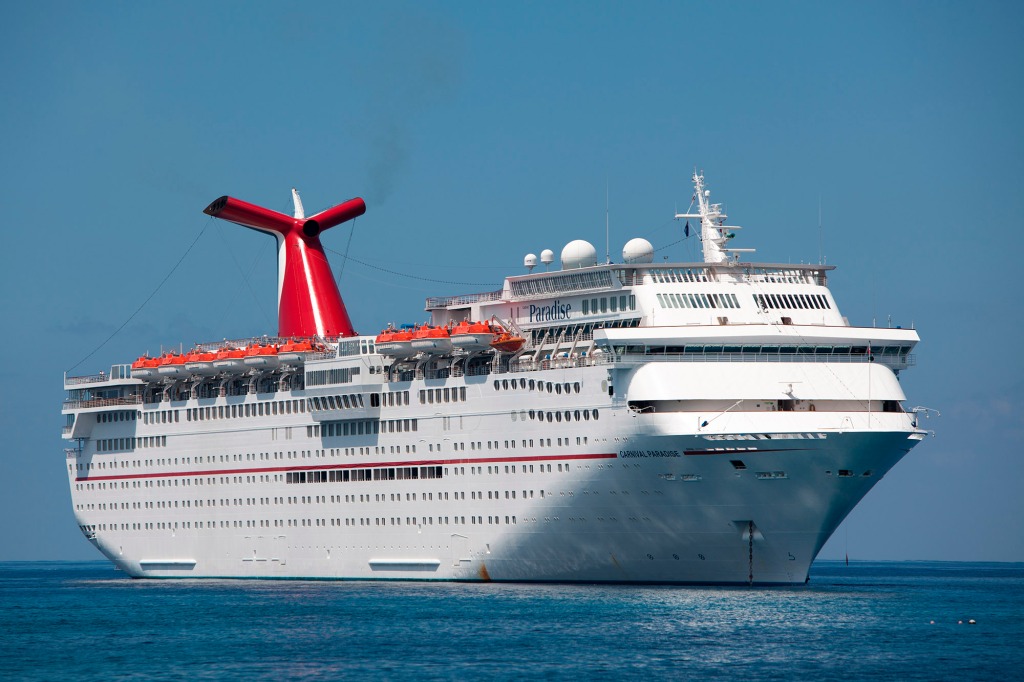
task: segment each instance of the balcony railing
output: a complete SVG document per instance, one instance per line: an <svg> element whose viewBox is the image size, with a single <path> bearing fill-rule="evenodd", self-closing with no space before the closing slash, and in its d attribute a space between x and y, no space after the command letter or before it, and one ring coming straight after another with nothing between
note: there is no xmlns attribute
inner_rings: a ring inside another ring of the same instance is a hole
<svg viewBox="0 0 1024 682"><path fill-rule="evenodd" d="M101 407L132 405L142 404L142 400L141 396L127 396L129 397L109 398L102 398L82 400L67 400L63 402L63 409L81 409Z"/></svg>

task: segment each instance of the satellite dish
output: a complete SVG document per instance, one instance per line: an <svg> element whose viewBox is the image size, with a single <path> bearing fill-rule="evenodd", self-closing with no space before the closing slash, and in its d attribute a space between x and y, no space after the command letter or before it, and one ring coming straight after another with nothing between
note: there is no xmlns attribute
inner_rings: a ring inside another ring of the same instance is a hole
<svg viewBox="0 0 1024 682"><path fill-rule="evenodd" d="M554 253L549 249L545 249L541 252L540 259L545 266L549 266L554 260Z"/></svg>
<svg viewBox="0 0 1024 682"><path fill-rule="evenodd" d="M623 262L627 264L636 263L652 263L654 256L654 249L652 245L648 240L641 238L635 238L627 242L623 249Z"/></svg>
<svg viewBox="0 0 1024 682"><path fill-rule="evenodd" d="M537 256L531 252L524 257L524 266L527 270L531 272L536 266L538 262Z"/></svg>
<svg viewBox="0 0 1024 682"><path fill-rule="evenodd" d="M585 240L574 240L566 245L561 252L561 261L563 269L570 269L588 267L596 265L597 254L594 246Z"/></svg>

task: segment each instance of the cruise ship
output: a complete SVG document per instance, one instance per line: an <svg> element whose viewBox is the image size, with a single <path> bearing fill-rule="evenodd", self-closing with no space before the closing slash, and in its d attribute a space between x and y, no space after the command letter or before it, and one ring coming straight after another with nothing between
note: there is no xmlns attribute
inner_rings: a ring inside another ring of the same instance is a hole
<svg viewBox="0 0 1024 682"><path fill-rule="evenodd" d="M698 223L703 262L656 262L652 244L641 237L625 243L620 262L600 262L591 243L569 241L556 264L551 250L525 256L523 274L507 276L500 290L425 299L430 323L361 336L354 331L320 240L320 233L366 212L357 198L307 218L297 191L292 217L226 196L211 203L205 213L273 236L278 243L278 335L197 345L188 352L141 358L92 376L65 376L63 439L74 513L84 537L126 574L139 578L362 579L767 585L804 584L813 559L840 523L877 482L926 435L917 423L921 408L907 409L898 374L914 364L915 330L852 326L826 286L830 265L750 263L750 249L732 248L737 231L695 171L693 203L677 220Z"/></svg>

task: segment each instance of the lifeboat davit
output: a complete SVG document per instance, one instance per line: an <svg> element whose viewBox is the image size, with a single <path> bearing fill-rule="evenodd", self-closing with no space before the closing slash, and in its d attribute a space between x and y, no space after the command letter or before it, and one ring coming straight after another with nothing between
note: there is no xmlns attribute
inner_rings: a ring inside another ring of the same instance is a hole
<svg viewBox="0 0 1024 682"><path fill-rule="evenodd" d="M515 353L519 351L525 343L525 339L521 337L513 335L507 332L504 332L490 343L490 347L499 352L504 353Z"/></svg>
<svg viewBox="0 0 1024 682"><path fill-rule="evenodd" d="M211 376L219 373L214 366L214 362L216 358L216 353L195 350L184 357L185 359L184 367L189 373L206 376Z"/></svg>
<svg viewBox="0 0 1024 682"><path fill-rule="evenodd" d="M301 366L304 364L307 354L323 351L321 347L315 346L309 341L290 341L278 347L277 358L281 364L291 366Z"/></svg>
<svg viewBox="0 0 1024 682"><path fill-rule="evenodd" d="M450 335L453 347L467 351L486 350L499 335L488 322L476 322L462 321L451 330Z"/></svg>
<svg viewBox="0 0 1024 682"><path fill-rule="evenodd" d="M139 357L136 361L131 364L131 377L143 380L151 380L157 378L158 374L157 370L160 360L159 358L152 358L147 355Z"/></svg>
<svg viewBox="0 0 1024 682"><path fill-rule="evenodd" d="M278 347L272 344L267 345L251 344L245 351L245 356L243 362L245 366L260 369L274 369L280 365L280 361L278 355Z"/></svg>
<svg viewBox="0 0 1024 682"><path fill-rule="evenodd" d="M413 351L431 354L442 354L450 352L453 346L451 337L447 328L443 327L432 327L429 325L424 325L416 330L413 334L411 343Z"/></svg>
<svg viewBox="0 0 1024 682"><path fill-rule="evenodd" d="M157 370L158 376L164 378L180 378L188 376L190 372L184 367L186 355L167 353L160 358Z"/></svg>
<svg viewBox="0 0 1024 682"><path fill-rule="evenodd" d="M224 348L217 352L213 364L217 371L222 372L237 372L242 371L245 367L244 363L245 349L231 348Z"/></svg>
<svg viewBox="0 0 1024 682"><path fill-rule="evenodd" d="M414 355L416 351L412 348L412 342L414 334L411 330L405 329L397 329L390 327L383 331L375 338L375 347L378 353L387 356L398 358L405 358Z"/></svg>

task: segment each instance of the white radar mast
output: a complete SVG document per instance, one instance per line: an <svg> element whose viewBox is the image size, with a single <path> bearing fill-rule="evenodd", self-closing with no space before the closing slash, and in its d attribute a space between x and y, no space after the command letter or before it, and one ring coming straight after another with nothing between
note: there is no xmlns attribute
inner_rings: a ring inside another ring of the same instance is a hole
<svg viewBox="0 0 1024 682"><path fill-rule="evenodd" d="M294 206L294 218L299 219L304 219L305 217L304 208L298 190L292 187L292 195Z"/></svg>
<svg viewBox="0 0 1024 682"><path fill-rule="evenodd" d="M699 174L695 171L692 177L695 190L694 198L698 203L699 213L677 213L674 218L692 218L701 220L701 236L704 259L705 263L726 263L730 261L730 254L737 254L732 257L738 259L738 254L742 252L755 252L752 248L739 249L726 247L727 242L735 236L730 230L742 229L738 226L724 225L726 214L722 212L722 204L709 202L710 190L705 188L703 173Z"/></svg>

